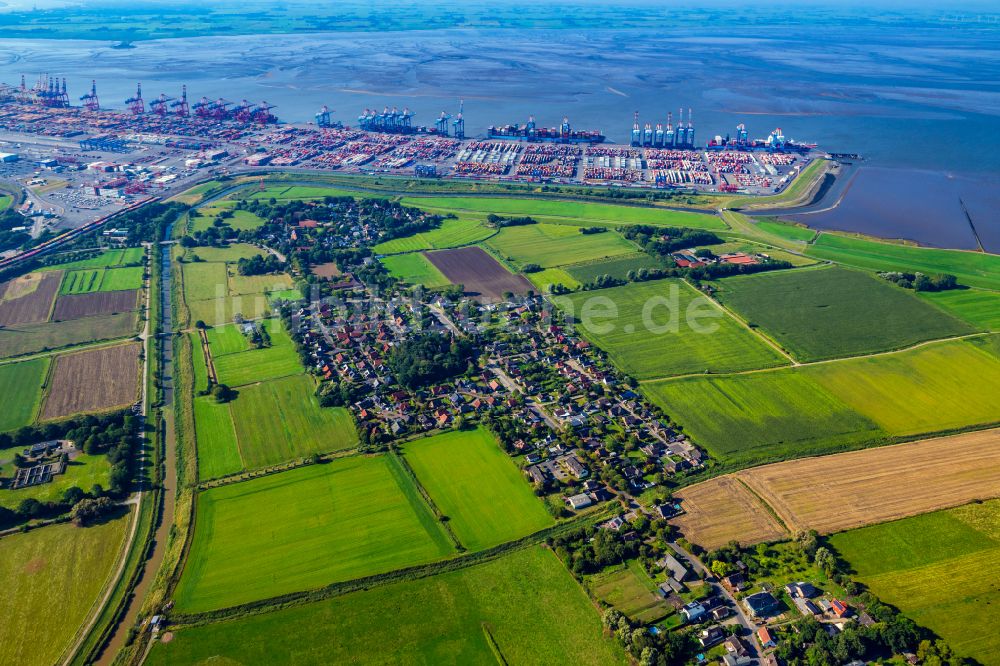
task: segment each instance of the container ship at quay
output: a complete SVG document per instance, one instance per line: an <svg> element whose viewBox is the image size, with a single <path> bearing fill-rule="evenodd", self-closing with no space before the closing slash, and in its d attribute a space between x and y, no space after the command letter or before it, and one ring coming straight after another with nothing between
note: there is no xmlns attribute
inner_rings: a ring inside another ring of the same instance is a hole
<svg viewBox="0 0 1000 666"><path fill-rule="evenodd" d="M581 143L592 144L599 144L606 140L605 135L596 130L574 130L565 116L559 127L537 127L533 115L525 125L490 126L486 132L489 139L502 139L575 144Z"/></svg>

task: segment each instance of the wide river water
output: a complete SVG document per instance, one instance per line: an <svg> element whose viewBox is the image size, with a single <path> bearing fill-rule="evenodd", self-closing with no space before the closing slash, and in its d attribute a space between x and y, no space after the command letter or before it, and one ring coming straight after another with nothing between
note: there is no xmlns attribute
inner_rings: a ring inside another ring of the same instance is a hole
<svg viewBox="0 0 1000 666"><path fill-rule="evenodd" d="M139 42L131 49L113 49L108 41L0 40L0 81L13 84L46 72L69 80L71 97L76 100L96 78L102 105L120 107L140 80L147 100L163 92L175 97L186 83L191 97L268 100L285 121L308 121L323 103L335 109L334 117L352 125L363 107L408 106L421 124L431 124L443 109L455 114L459 98L464 99L468 135L482 134L488 125L521 122L533 113L541 125L556 125L565 114L576 127L602 129L611 141L626 141L635 110L643 122L665 122L668 111L693 108L699 143L745 122L752 137L764 137L777 126L793 139L816 142L827 151L861 153L873 170L862 170L838 213L810 215L814 224L913 239L932 245L970 247L973 241L938 216L961 211L952 183L962 183L985 245L999 251L995 195L980 203L975 192L997 188L1000 167L1000 26L846 29L813 25L776 30L660 26L646 30L505 30L461 29L384 33L200 37ZM877 185L888 182L920 183L920 188L890 187L891 204L918 193L938 203L910 206L893 214ZM919 171L873 178L882 169Z"/></svg>

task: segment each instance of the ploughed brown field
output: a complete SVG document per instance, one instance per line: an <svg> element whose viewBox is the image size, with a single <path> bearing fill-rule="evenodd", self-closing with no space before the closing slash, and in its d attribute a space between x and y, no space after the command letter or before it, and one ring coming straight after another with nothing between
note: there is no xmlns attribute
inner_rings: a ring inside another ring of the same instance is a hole
<svg viewBox="0 0 1000 666"><path fill-rule="evenodd" d="M82 412L96 412L125 407L133 403L138 397L140 343L128 343L109 347L62 355L56 358L49 384L50 388L42 410L41 419L54 419Z"/></svg>
<svg viewBox="0 0 1000 666"><path fill-rule="evenodd" d="M831 533L961 505L975 500L1000 497L1000 428L909 443L766 465L723 476L677 491L686 513L675 521L689 540L710 550L733 540L748 544L776 539L761 526L760 513L774 512L791 532L808 529ZM745 486L754 492L732 491L734 482Z"/></svg>
<svg viewBox="0 0 1000 666"><path fill-rule="evenodd" d="M765 506L734 476L728 475L688 487L674 494L681 499L685 513L673 521L688 540L708 548L724 545L735 538L744 543L750 543L779 540L789 536L787 532L767 510Z"/></svg>
<svg viewBox="0 0 1000 666"><path fill-rule="evenodd" d="M334 262L330 262L317 265L312 268L313 275L323 278L331 278L340 276L342 273Z"/></svg>
<svg viewBox="0 0 1000 666"><path fill-rule="evenodd" d="M52 304L59 289L62 277L62 271L27 274L4 284L0 290L0 325L9 326L47 321L52 309Z"/></svg>
<svg viewBox="0 0 1000 666"><path fill-rule="evenodd" d="M533 285L522 276L512 274L487 253L479 247L464 247L423 253L427 258L451 283L463 285L467 294L485 299L500 300L505 292L524 294L534 289Z"/></svg>
<svg viewBox="0 0 1000 666"><path fill-rule="evenodd" d="M123 290L119 291L98 292L60 296L57 300L52 320L60 321L98 315L107 315L134 310L137 306L139 290Z"/></svg>

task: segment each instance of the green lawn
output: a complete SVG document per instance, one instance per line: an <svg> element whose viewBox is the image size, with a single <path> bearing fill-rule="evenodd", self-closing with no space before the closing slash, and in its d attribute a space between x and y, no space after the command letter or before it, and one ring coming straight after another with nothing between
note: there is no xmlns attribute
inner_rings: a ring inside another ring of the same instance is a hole
<svg viewBox="0 0 1000 666"><path fill-rule="evenodd" d="M923 272L927 274L948 273L957 276L959 284L1000 290L1000 255L967 251L926 248L861 239L838 234L822 233L814 244L807 249L808 255L874 271L898 271Z"/></svg>
<svg viewBox="0 0 1000 666"><path fill-rule="evenodd" d="M690 213L654 207L525 198L475 197L409 197L401 200L403 204L420 208L441 211L492 213L504 216L530 216L537 219L548 218L559 218L563 220L575 220L580 226L603 225L616 226L626 224L644 224L721 230L728 228L718 216L700 213Z"/></svg>
<svg viewBox="0 0 1000 666"><path fill-rule="evenodd" d="M792 369L718 377L693 377L643 384L643 391L681 425L690 436L716 458L742 466L794 457L830 452L885 438L876 424L856 412L844 401L810 378Z"/></svg>
<svg viewBox="0 0 1000 666"><path fill-rule="evenodd" d="M238 342L232 333L243 337L236 324L209 329L209 342L219 383L235 387L247 384L299 374L303 372L301 362L289 335L284 329L279 320L266 320L261 323L271 337L271 346L258 349L247 346L241 352L236 346ZM221 354L216 354L216 344L220 345ZM212 333L223 331L213 339Z"/></svg>
<svg viewBox="0 0 1000 666"><path fill-rule="evenodd" d="M31 423L35 420L41 400L42 387L48 371L49 358L40 358L27 361L0 365L0 395L4 396L4 407L0 414L0 432L10 431Z"/></svg>
<svg viewBox="0 0 1000 666"><path fill-rule="evenodd" d="M450 281L420 252L394 255L384 257L380 260L390 275L408 284L415 285L422 285L428 288L436 288L451 285Z"/></svg>
<svg viewBox="0 0 1000 666"><path fill-rule="evenodd" d="M928 345L907 352L806 367L802 368L811 378L839 397L858 412L866 416L893 435L914 435L1000 421L1000 360L990 350L991 340L981 338Z"/></svg>
<svg viewBox="0 0 1000 666"><path fill-rule="evenodd" d="M679 279L666 279L556 297L552 300L563 310L569 312L579 321L578 330L607 352L622 370L639 379L650 379L675 375L706 372L718 373L783 365L787 361L737 321L724 313L710 300Z"/></svg>
<svg viewBox="0 0 1000 666"><path fill-rule="evenodd" d="M654 592L655 585L636 561L631 561L626 565L621 565L594 575L586 577L586 585L597 598L635 620L645 623L656 622L673 611L659 595Z"/></svg>
<svg viewBox="0 0 1000 666"><path fill-rule="evenodd" d="M174 596L178 611L194 612L220 608L439 559L453 552L448 539L431 514L404 475L394 472L386 456L366 457L356 456L208 490L199 495L195 533L185 569Z"/></svg>
<svg viewBox="0 0 1000 666"><path fill-rule="evenodd" d="M451 432L412 442L403 447L407 461L441 512L449 518L449 524L461 543L469 550L479 550L522 537L553 524L553 519L509 457L501 450L494 437L486 429L478 428L474 430Z"/></svg>
<svg viewBox="0 0 1000 666"><path fill-rule="evenodd" d="M722 279L719 283L718 299L752 325L758 326L800 361L812 361L903 348L927 340L971 333L975 330L964 322L926 303L908 291L870 274L838 267L780 271Z"/></svg>
<svg viewBox="0 0 1000 666"><path fill-rule="evenodd" d="M494 234L496 230L484 226L482 216L462 216L457 218L443 220L440 227L436 229L406 237L393 239L374 246L373 251L378 254L392 254L437 249L444 249L471 244L485 239Z"/></svg>
<svg viewBox="0 0 1000 666"><path fill-rule="evenodd" d="M941 636L958 654L978 660L982 664L1000 664L1000 634L994 630L995 614L990 610L1000 603L1000 590L994 582L1000 577L1000 501L994 500L836 534L830 540L838 552L856 571L856 577L864 583L882 600L897 607L907 616Z"/></svg>
<svg viewBox="0 0 1000 666"><path fill-rule="evenodd" d="M58 664L62 654L70 645L78 629L83 625L111 574L126 534L129 519L122 517L93 527L79 528L66 523L0 538L0 586L4 590L0 601L0 662L8 664Z"/></svg>
<svg viewBox="0 0 1000 666"><path fill-rule="evenodd" d="M246 351L251 348L248 339L242 332L241 327L235 324L211 327L206 330L206 334L213 359L229 354Z"/></svg>
<svg viewBox="0 0 1000 666"><path fill-rule="evenodd" d="M613 230L597 234L581 234L577 227L565 225L535 224L529 225L506 227L486 242L488 246L496 250L500 255L521 265L534 264L544 267L554 267L599 260L634 253L637 247Z"/></svg>
<svg viewBox="0 0 1000 666"><path fill-rule="evenodd" d="M975 289L960 289L938 292L921 292L921 297L979 328L994 331L1000 331L1000 292Z"/></svg>
<svg viewBox="0 0 1000 666"><path fill-rule="evenodd" d="M243 461L249 470L318 453L346 450L358 445L358 437L350 413L344 408L321 408L313 392L314 388L312 377L299 375L239 388L239 396L229 404Z"/></svg>
<svg viewBox="0 0 1000 666"><path fill-rule="evenodd" d="M638 271L642 269L662 268L662 264L656 258L644 253L634 253L607 260L569 266L565 269L571 276L580 282L585 283L594 282L600 275L608 275L617 279L625 279L630 271Z"/></svg>
<svg viewBox="0 0 1000 666"><path fill-rule="evenodd" d="M514 552L494 561L428 578L393 584L235 621L179 630L170 644L156 643L147 663L153 666L181 663L202 666L217 663L336 663L427 664L465 666L472 664L494 665L498 663L486 634L487 628L507 664L573 664L583 666L625 663L625 657L611 638L604 638L598 611L551 551L536 547Z"/></svg>

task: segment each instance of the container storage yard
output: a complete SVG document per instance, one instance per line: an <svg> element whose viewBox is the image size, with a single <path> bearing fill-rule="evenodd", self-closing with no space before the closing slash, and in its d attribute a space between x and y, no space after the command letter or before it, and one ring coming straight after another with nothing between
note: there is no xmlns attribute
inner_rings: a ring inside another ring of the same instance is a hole
<svg viewBox="0 0 1000 666"><path fill-rule="evenodd" d="M76 228L151 196L167 195L209 175L276 170L337 171L364 174L379 173L440 178L473 179L766 194L782 190L816 153L814 145L792 142L777 128L761 139L752 139L744 124L697 146L692 109L667 114L665 119L641 122L637 111L633 116L630 145L607 144L602 131L573 129L567 117L556 127L541 127L532 116L524 125L489 126L481 133L467 132L463 101L423 126L408 108L363 109L353 127L336 117L336 112L325 106L316 112L314 124L282 124L273 104L189 95L187 87L150 94L137 82L134 93L111 109L100 95L98 80L87 81L82 94L71 94L68 80L43 74L32 85L26 75L15 85L0 84L0 129L7 138L0 151L10 156L0 168L23 183L27 197L22 212L31 219L32 234Z"/></svg>

